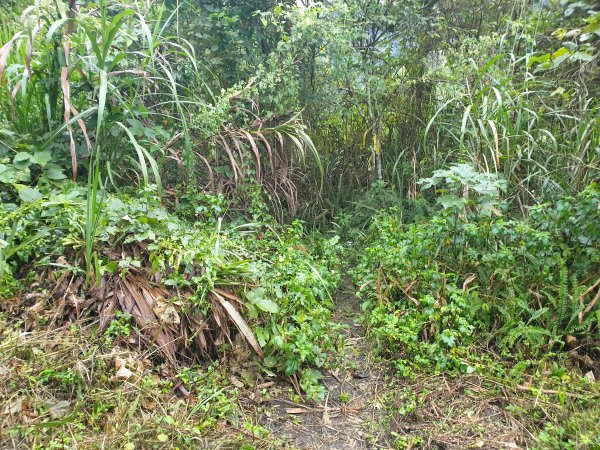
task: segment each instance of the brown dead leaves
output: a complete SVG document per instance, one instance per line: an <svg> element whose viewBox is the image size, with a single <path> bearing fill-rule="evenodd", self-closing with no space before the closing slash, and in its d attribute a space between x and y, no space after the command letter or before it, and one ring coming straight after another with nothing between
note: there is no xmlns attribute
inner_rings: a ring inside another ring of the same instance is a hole
<svg viewBox="0 0 600 450"><path fill-rule="evenodd" d="M135 337L130 337L130 343L138 343L145 347L154 347L171 363L176 365L178 361L194 362L204 355L214 352L219 345L232 342L232 324L236 327L249 345L262 357L262 352L249 326L240 314L241 300L232 293L221 289L215 289L206 296L211 303L210 314L206 318L199 309L192 307L185 298L185 292L180 298L163 287L152 282L148 273L138 269L131 269L124 274L103 277L100 284L91 289L86 305L97 311L100 317L101 329L106 329L118 310L130 315L134 321L139 335Z"/></svg>

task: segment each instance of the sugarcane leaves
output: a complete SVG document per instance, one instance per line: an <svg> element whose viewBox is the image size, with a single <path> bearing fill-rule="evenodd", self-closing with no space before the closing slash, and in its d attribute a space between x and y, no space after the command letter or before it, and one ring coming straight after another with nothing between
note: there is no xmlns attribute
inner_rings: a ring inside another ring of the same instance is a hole
<svg viewBox="0 0 600 450"><path fill-rule="evenodd" d="M162 184L158 166L155 160L146 149L141 146L129 128L120 122L116 122L117 125L124 130L135 149L138 158L139 168L142 174L145 186L147 186L149 181L148 174L148 166L149 164L153 174L157 185L158 192L162 192Z"/></svg>

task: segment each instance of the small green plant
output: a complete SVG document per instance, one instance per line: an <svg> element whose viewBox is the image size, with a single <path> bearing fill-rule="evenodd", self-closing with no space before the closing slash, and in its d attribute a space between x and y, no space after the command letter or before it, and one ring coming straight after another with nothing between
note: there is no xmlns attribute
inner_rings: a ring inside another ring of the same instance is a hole
<svg viewBox="0 0 600 450"><path fill-rule="evenodd" d="M471 212L475 214L491 215L493 213L499 215L501 211L500 193L506 191L506 182L494 174L478 172L471 164L454 164L448 169L435 171L432 177L418 180L424 190L434 186L439 194L437 201L445 209L455 212Z"/></svg>
<svg viewBox="0 0 600 450"><path fill-rule="evenodd" d="M62 387L68 388L73 386L79 384L81 381L76 371L72 369L57 370L53 368L49 368L41 371L38 376L37 382L44 384L56 383Z"/></svg>
<svg viewBox="0 0 600 450"><path fill-rule="evenodd" d="M406 450L416 448L420 448L424 443L424 439L419 436L404 436L392 431L391 435L394 439L394 448L398 450Z"/></svg>
<svg viewBox="0 0 600 450"><path fill-rule="evenodd" d="M251 423L252 422L246 422L243 424L243 428L248 431L252 433L253 435L263 439L268 438L270 434L270 431L266 428L260 425L256 425Z"/></svg>
<svg viewBox="0 0 600 450"><path fill-rule="evenodd" d="M200 432L205 431L215 426L218 420L225 419L229 419L238 415L238 407L235 397L236 389L227 385L226 376L216 365L204 370L199 368L187 367L182 369L177 376L191 392L193 395L207 399L202 404L198 405L198 410L204 414L204 420L196 425Z"/></svg>
<svg viewBox="0 0 600 450"><path fill-rule="evenodd" d="M131 332L131 315L120 311L116 311L114 319L110 322L104 333L108 341L111 341L115 338L122 337L126 337L130 336Z"/></svg>

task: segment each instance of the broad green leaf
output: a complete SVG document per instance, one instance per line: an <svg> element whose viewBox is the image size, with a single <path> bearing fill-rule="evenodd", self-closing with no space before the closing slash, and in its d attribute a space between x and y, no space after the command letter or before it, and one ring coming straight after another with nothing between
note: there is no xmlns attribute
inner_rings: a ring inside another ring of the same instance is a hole
<svg viewBox="0 0 600 450"><path fill-rule="evenodd" d="M572 56L572 58L581 61L587 62L591 61L595 59L594 55L589 54L581 51L576 51Z"/></svg>
<svg viewBox="0 0 600 450"><path fill-rule="evenodd" d="M264 358L263 362L266 367L275 367L277 364L277 360L275 357L271 356L268 356Z"/></svg>
<svg viewBox="0 0 600 450"><path fill-rule="evenodd" d="M23 169L27 167L28 167L31 162L31 154L26 152L20 152L15 155L15 156L13 160L13 165L18 169Z"/></svg>
<svg viewBox="0 0 600 450"><path fill-rule="evenodd" d="M51 152L47 150L43 150L41 151L36 151L33 156L32 155L30 159L32 163L41 165L42 167L46 165L52 158Z"/></svg>
<svg viewBox="0 0 600 450"><path fill-rule="evenodd" d="M27 181L28 176L26 171L17 171L12 167L0 164L0 183L12 184L16 183L20 181Z"/></svg>
<svg viewBox="0 0 600 450"><path fill-rule="evenodd" d="M465 207L467 199L459 197L452 195L446 195L438 198L438 202L446 209L459 208Z"/></svg>
<svg viewBox="0 0 600 450"><path fill-rule="evenodd" d="M600 23L596 22L593 22L583 28L582 33L592 33L597 31L600 30Z"/></svg>
<svg viewBox="0 0 600 450"><path fill-rule="evenodd" d="M56 180L61 180L67 178L63 171L60 167L54 165L50 165L46 167L45 166L44 174L48 179L58 181Z"/></svg>
<svg viewBox="0 0 600 450"><path fill-rule="evenodd" d="M248 293L248 298L253 305L262 310L271 313L276 314L279 310L277 304L272 301L266 297L266 292L264 288L257 288L257 289Z"/></svg>
<svg viewBox="0 0 600 450"><path fill-rule="evenodd" d="M37 189L29 187L25 187L19 191L19 197L25 202L33 202L38 200L42 198L42 195Z"/></svg>
<svg viewBox="0 0 600 450"><path fill-rule="evenodd" d="M552 59L556 59L560 57L569 53L569 49L565 47L561 47L552 54Z"/></svg>

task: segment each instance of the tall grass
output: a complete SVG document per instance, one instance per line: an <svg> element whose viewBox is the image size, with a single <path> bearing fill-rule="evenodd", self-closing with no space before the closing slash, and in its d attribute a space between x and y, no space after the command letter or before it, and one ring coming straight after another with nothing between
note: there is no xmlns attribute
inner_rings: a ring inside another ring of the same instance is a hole
<svg viewBox="0 0 600 450"><path fill-rule="evenodd" d="M110 179L112 184L131 170L140 174L142 184L149 185L151 172L159 194L161 189L160 172L155 159L126 124L129 119L149 117L164 113L151 110L157 104L176 103L179 123L187 123L187 114L179 103L179 95L169 63L169 57L193 59L191 53L174 38L167 35L169 21L173 15L163 21L164 7L147 7L130 1L128 5L105 0L101 0L95 4L84 6L70 14L61 2L38 2L24 11L21 17L20 31L8 32L12 25L2 29L2 48L0 52L0 102L6 120L11 124L12 131L29 137L29 144L37 149L49 149L59 162L65 149L64 135L66 131L73 179L80 179L82 164L87 177L87 213L85 231L85 258L88 269L88 283L93 272L95 264L94 243L98 224L101 216L103 193ZM184 126L187 150L191 152L189 134Z"/></svg>
<svg viewBox="0 0 600 450"><path fill-rule="evenodd" d="M600 169L600 161L593 149L598 141L600 130L597 119L599 111L598 106L585 97L585 90L572 81L558 82L532 73L527 64L528 56L518 58L512 54L503 54L495 57L476 72L475 80L453 98L445 102L430 119L425 131L425 147L434 154L434 160L439 167L456 160L472 162L476 167L487 172L501 174L508 182L508 198L520 206L536 202L548 196L577 192L594 179Z"/></svg>

